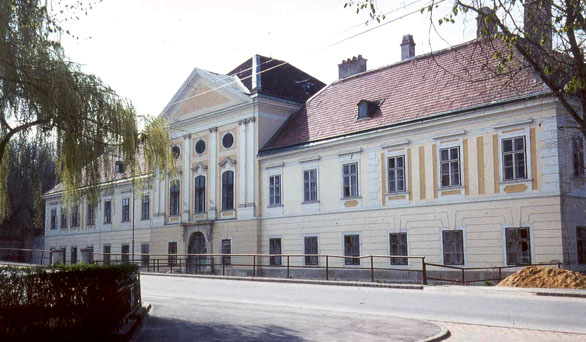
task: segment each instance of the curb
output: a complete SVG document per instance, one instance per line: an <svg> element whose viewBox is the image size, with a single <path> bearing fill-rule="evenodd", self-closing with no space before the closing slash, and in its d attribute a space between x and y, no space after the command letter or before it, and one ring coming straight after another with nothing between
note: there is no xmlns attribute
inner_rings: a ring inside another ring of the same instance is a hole
<svg viewBox="0 0 586 342"><path fill-rule="evenodd" d="M540 296L545 296L562 297L581 298L586 298L586 293L582 294L578 293L568 293L548 292L535 292L535 295Z"/></svg>
<svg viewBox="0 0 586 342"><path fill-rule="evenodd" d="M433 324L435 324L441 328L440 332L433 336L417 341L418 342L436 342L444 340L450 337L451 335L450 331L447 328L447 327L442 324L437 322L433 322Z"/></svg>
<svg viewBox="0 0 586 342"><path fill-rule="evenodd" d="M397 289L424 290L424 285L397 284L391 284L367 282L351 281L314 280L304 279L271 278L257 277L222 276L216 275L200 275L178 274L147 272L141 272L142 275L177 277L211 279L226 280L249 281L265 282L286 283L299 284L322 285L347 286L354 287L388 288Z"/></svg>

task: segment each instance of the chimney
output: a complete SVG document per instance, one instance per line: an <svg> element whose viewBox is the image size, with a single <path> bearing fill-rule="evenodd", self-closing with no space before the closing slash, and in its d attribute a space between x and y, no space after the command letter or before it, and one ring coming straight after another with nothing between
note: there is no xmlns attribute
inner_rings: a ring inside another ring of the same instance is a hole
<svg viewBox="0 0 586 342"><path fill-rule="evenodd" d="M402 40L401 47L401 60L403 61L414 57L415 55L415 46L416 44L414 43L413 36L409 34L405 35L404 35Z"/></svg>
<svg viewBox="0 0 586 342"><path fill-rule="evenodd" d="M524 27L525 35L532 43L543 46L547 50L552 50L552 0L526 0L524 6Z"/></svg>
<svg viewBox="0 0 586 342"><path fill-rule="evenodd" d="M347 78L348 77L366 71L366 65L367 59L365 59L359 54L358 57L354 57L351 59L343 60L341 64L338 65L339 69L339 79Z"/></svg>
<svg viewBox="0 0 586 342"><path fill-rule="evenodd" d="M251 84L252 92L261 92L262 90L261 75L261 64L260 57L257 53L252 57L251 78Z"/></svg>
<svg viewBox="0 0 586 342"><path fill-rule="evenodd" d="M498 32L497 23L497 18L494 10L488 7L483 7L479 9L479 13L476 19L477 21L477 38L479 39L481 38L492 37Z"/></svg>

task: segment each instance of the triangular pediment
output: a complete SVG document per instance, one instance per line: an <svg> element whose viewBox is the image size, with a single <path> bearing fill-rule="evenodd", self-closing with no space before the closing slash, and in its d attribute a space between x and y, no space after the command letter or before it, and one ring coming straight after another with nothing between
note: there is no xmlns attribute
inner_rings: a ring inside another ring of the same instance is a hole
<svg viewBox="0 0 586 342"><path fill-rule="evenodd" d="M225 75L216 74L196 68L184 83L166 107L163 112L170 123L174 123L184 121L199 116L223 110L246 103L251 101L248 91L237 78Z"/></svg>

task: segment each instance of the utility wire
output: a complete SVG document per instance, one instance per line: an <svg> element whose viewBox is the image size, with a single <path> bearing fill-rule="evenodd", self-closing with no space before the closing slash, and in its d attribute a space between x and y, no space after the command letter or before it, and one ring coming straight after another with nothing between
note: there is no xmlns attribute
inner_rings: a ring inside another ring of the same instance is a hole
<svg viewBox="0 0 586 342"><path fill-rule="evenodd" d="M401 16L385 22L379 25L370 28L346 38L340 40L314 51L313 51L301 56L305 57L322 51L372 31L412 15L421 11L423 9L418 9ZM235 80L221 86L214 88L208 90L183 99L169 104L162 110L165 111L170 107L183 102L206 94L226 87L261 74L288 64L290 63L283 60L283 62L257 73L251 73L251 75L243 78ZM447 0L440 0L433 3L435 6ZM272 59L262 64L264 64L274 60ZM252 67L242 71L253 69ZM393 10L394 11L399 10L400 8ZM412 3L418 2L416 1Z"/></svg>

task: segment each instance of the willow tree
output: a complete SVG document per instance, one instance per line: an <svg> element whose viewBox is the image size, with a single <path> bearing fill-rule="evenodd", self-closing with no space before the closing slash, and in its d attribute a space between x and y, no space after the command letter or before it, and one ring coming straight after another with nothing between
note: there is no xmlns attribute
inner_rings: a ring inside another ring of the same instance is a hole
<svg viewBox="0 0 586 342"><path fill-rule="evenodd" d="M79 65L67 60L58 38L62 34L67 34L45 6L46 0L0 0L0 164L0 210L6 214L6 186L9 142L17 135L55 144L57 158L57 172L63 186L64 195L70 199L75 199L82 194L87 194L94 202L97 197L100 182L108 181L113 160L124 160L126 176L136 178L159 167L164 168L169 160L170 148L168 128L164 119L145 119L144 129L140 130L139 118L130 102L119 96L96 76L82 72ZM36 196L41 196L40 191L36 191Z"/></svg>
<svg viewBox="0 0 586 342"><path fill-rule="evenodd" d="M431 0L421 9L421 13L429 13L431 28L441 36L442 32L441 25L460 22L471 16L477 20L477 29L479 34L504 42L507 48L494 52L492 56L497 63L487 63L486 67L492 67L496 74L502 74L507 70L512 70L506 66L520 61L533 70L557 98L572 117L580 130L586 135L586 121L582 115L586 107L586 0ZM372 20L385 21L385 13L378 8L379 0L350 0L344 6L368 12ZM447 14L437 14L446 13L441 7L449 6ZM511 72L509 77L515 77L515 73Z"/></svg>

